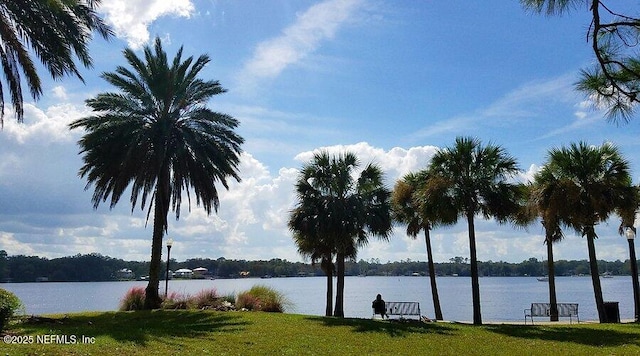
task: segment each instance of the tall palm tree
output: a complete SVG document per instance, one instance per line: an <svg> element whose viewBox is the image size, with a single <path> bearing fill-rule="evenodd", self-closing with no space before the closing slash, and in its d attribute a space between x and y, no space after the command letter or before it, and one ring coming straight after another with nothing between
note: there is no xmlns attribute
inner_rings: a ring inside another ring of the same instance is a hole
<svg viewBox="0 0 640 356"><path fill-rule="evenodd" d="M631 230L635 237L638 231L634 225L640 204L640 187L634 185L633 190L633 197L623 206L617 212L621 219L620 225L618 231L621 236L626 237L627 229ZM630 268L632 279L632 285L634 304L634 308L635 322L640 322L640 287L637 278L637 262L635 250L634 239L630 240L627 240L629 245L630 259Z"/></svg>
<svg viewBox="0 0 640 356"><path fill-rule="evenodd" d="M54 79L58 79L66 75L73 75L83 80L73 58L77 58L84 67L91 67L92 61L88 51L88 45L92 38L92 31L96 31L107 40L112 35L112 31L94 11L102 0L0 0L0 61L4 76L4 82L0 82L0 125L3 121L4 111L4 93L9 92L18 122L23 120L23 100L21 82L26 83L32 97L37 100L42 94L41 83L29 47Z"/></svg>
<svg viewBox="0 0 640 356"><path fill-rule="evenodd" d="M310 259L313 265L320 260L320 266L327 278L325 316L333 316L333 279L334 265L333 260L335 253L334 243L330 238L331 236L322 232L324 215L321 213L324 200L317 190L313 188L309 182L312 178L310 170L304 170L296 184L296 190L299 200L299 204L291 211L291 215L288 224L289 228L293 233L293 238L298 248L298 252L303 256Z"/></svg>
<svg viewBox="0 0 640 356"><path fill-rule="evenodd" d="M205 81L197 77L210 60L207 55L182 60L182 47L170 63L160 41L156 38L154 47L144 47L144 58L138 58L130 48L123 51L131 70L120 65L115 72L105 73L101 76L120 91L102 93L85 102L94 111L94 115L82 118L70 124L71 129L84 128L86 132L79 142L84 164L80 170L80 175L87 178L87 188L94 186L92 201L96 209L101 202L109 201L113 208L130 185L132 210L137 206L139 196L141 209L148 206L147 219L153 207L153 233L149 281L146 291L145 308L157 308L161 302L158 291L163 236L168 228L167 216L171 208L179 219L183 190L187 192L188 206L191 204L191 190L195 195L197 205L202 204L207 213L219 208L219 200L216 182L228 189L227 178L239 180L238 167L243 139L233 131L238 125L238 121L230 116L213 111L205 106L210 98L225 91L217 81Z"/></svg>
<svg viewBox="0 0 640 356"><path fill-rule="evenodd" d="M564 237L561 227L563 212L559 211L572 208L563 203L565 188L551 173L546 166L534 176L534 182L529 188L530 203L535 214L540 218L545 231L545 237L544 242L546 246L547 254L547 267L549 291L550 311L550 321L558 321L557 297L555 283L555 267L553 253L553 244L561 241Z"/></svg>
<svg viewBox="0 0 640 356"><path fill-rule="evenodd" d="M567 225L587 239L590 269L596 305L600 322L608 320L604 306L596 255L595 242L597 235L595 231L595 225L608 219L612 213L629 206L635 196L628 163L621 155L616 147L610 143L606 143L600 146L590 146L583 142L573 143L568 147L554 148L549 151L545 169L557 182L560 192L556 199L549 203L550 209L555 209L557 216Z"/></svg>
<svg viewBox="0 0 640 356"><path fill-rule="evenodd" d="M386 239L391 231L390 205L389 201L390 193L383 185L381 169L372 164L367 165L355 179L356 170L360 166L357 157L349 152L332 157L326 150L315 154L312 160L302 168L296 186L298 202L290 217L289 226L297 240L303 238L316 244L312 249L305 247L307 251L314 250L327 264L335 253L337 278L336 299L333 316L344 317L344 288L345 260L356 256L358 248L366 244L370 235Z"/></svg>
<svg viewBox="0 0 640 356"><path fill-rule="evenodd" d="M288 224L289 228L293 233L293 237L299 252L302 256L309 257L313 263L321 260L321 268L327 277L326 290L326 301L325 316L333 316L333 277L335 269L333 261L336 251L334 235L328 232L327 228L330 223L327 219L326 209L331 197L325 196L322 190L316 188L313 184L316 179L321 179L320 174L328 174L331 162L328 154L315 156L315 166L310 164L303 167L296 185L296 191L298 199L298 204L291 212Z"/></svg>
<svg viewBox="0 0 640 356"><path fill-rule="evenodd" d="M489 144L484 147L478 139L466 137L457 137L453 147L438 150L433 157L428 169L429 174L441 180L448 189L441 189L441 194L444 198L452 200L456 208L458 217L463 216L467 219L470 250L470 268L472 283L473 315L473 324L478 325L482 324L480 301L479 277L474 220L476 215L481 215L486 218L494 217L500 224L516 218L513 216L521 211L522 192L521 185L511 183L507 180L519 172L516 160L507 154L505 150L499 146Z"/></svg>
<svg viewBox="0 0 640 356"><path fill-rule="evenodd" d="M438 187L442 187L438 180L430 178L427 171L423 170L416 173L409 173L396 183L391 198L393 216L395 220L407 225L406 231L407 235L415 239L420 232L424 231L427 254L428 270L436 320L443 320L437 287L436 275L430 238L430 230L436 226L454 223L457 218L457 212L451 201L442 198L442 194L438 194ZM433 195L441 197L433 199Z"/></svg>

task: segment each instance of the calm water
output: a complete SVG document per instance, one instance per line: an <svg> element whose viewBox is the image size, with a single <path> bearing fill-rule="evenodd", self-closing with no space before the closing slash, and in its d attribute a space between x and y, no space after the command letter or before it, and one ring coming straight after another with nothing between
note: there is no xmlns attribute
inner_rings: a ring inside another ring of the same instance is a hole
<svg viewBox="0 0 640 356"><path fill-rule="evenodd" d="M7 283L0 286L15 293L25 304L27 314L40 314L85 311L106 311L117 310L120 298L133 286L146 286L146 282L131 282L36 283ZM286 312L313 315L324 315L325 297L325 277L305 277L297 278L202 280L169 280L169 290L185 294L194 294L204 289L214 288L222 295L244 291L257 284L270 286L284 293L294 306ZM434 316L428 277L347 277L345 284L345 317L371 318L371 302L380 292L386 301L420 301L422 314L430 317ZM480 277L481 301L483 321L523 321L523 309L528 308L531 302L544 302L548 300L548 283L539 281L531 277ZM470 277L438 277L438 290L445 320L466 321L472 320L472 306ZM579 314L581 320L597 320L597 316L590 277L557 277L556 282L558 302L576 302L580 304ZM621 319L633 319L633 305L631 276L617 276L613 278L601 279L602 287L605 301L618 301ZM161 293L164 293L164 281L161 281Z"/></svg>

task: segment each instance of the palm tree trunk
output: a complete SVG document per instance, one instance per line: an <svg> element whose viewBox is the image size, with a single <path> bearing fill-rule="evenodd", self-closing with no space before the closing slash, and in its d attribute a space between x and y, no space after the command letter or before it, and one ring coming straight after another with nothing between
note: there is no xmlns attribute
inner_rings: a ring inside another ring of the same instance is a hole
<svg viewBox="0 0 640 356"><path fill-rule="evenodd" d="M152 242L151 257L149 272L149 281L145 291L145 296L144 309L156 309L160 307L162 301L159 295L159 276L161 267L162 243L164 232L163 220L162 216L163 212L162 203L156 196L154 211L154 222ZM166 212L164 216L166 217Z"/></svg>
<svg viewBox="0 0 640 356"><path fill-rule="evenodd" d="M344 290L345 268L345 258L344 253L338 253L336 257L337 269L337 275L336 298L335 307L333 315L336 317L344 318L344 308L343 304L344 300Z"/></svg>
<svg viewBox="0 0 640 356"><path fill-rule="evenodd" d="M144 309L155 309L160 308L162 301L159 295L159 282L161 266L162 246L163 237L167 227L167 217L170 201L169 174L168 169L164 169L159 175L155 192L154 207L154 220L151 257L149 272L149 281L145 291L145 296Z"/></svg>
<svg viewBox="0 0 640 356"><path fill-rule="evenodd" d="M333 266L330 259L326 257L322 259L321 266L327 277L327 281L326 302L325 316L332 316L333 308Z"/></svg>
<svg viewBox="0 0 640 356"><path fill-rule="evenodd" d="M475 238L474 215L473 213L467 213L468 228L470 248L470 261L472 290L473 310L473 325L482 325L481 309L480 300L479 277L476 244Z"/></svg>
<svg viewBox="0 0 640 356"><path fill-rule="evenodd" d="M548 238L546 242L547 246L547 265L549 288L550 312L550 321L559 321L558 311L557 306L557 300L555 282L555 273L553 251L553 242Z"/></svg>
<svg viewBox="0 0 640 356"><path fill-rule="evenodd" d="M586 227L586 236L588 245L588 249L590 270L594 292L595 300L600 324L601 323L605 323L607 319L606 313L604 308L604 304L597 262L594 239L595 239L595 235L594 226Z"/></svg>
<svg viewBox="0 0 640 356"><path fill-rule="evenodd" d="M441 308L437 289L435 268L432 256L432 250L430 240L430 230L428 226L425 226L424 229L427 254L428 265L433 303L434 305L435 316L436 320L443 320L442 312Z"/></svg>

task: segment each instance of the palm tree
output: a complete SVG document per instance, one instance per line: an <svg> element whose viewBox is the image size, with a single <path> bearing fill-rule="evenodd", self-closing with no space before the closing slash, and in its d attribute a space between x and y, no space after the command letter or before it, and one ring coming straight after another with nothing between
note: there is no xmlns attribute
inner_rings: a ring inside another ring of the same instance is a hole
<svg viewBox="0 0 640 356"><path fill-rule="evenodd" d="M391 193L383 186L381 169L372 164L367 165L354 180L355 171L359 166L358 158L353 154L348 152L332 158L326 150L314 155L313 159L302 168L296 186L298 202L290 216L289 227L294 233L296 241L302 240L312 243L312 247L298 244L304 251L322 259L328 266L335 254L337 279L335 308L332 315L344 318L344 289L345 259L355 258L358 248L366 244L370 235L386 239L391 231L391 224L389 198ZM328 298L330 298L328 281Z"/></svg>
<svg viewBox="0 0 640 356"><path fill-rule="evenodd" d="M289 228L293 233L293 238L298 248L298 252L303 256L310 259L313 266L319 260L322 271L326 274L327 280L326 303L325 316L332 316L333 312L333 275L334 269L333 258L335 254L334 242L330 240L330 236L321 232L324 215L321 214L322 210L323 198L316 189L313 188L309 182L312 178L310 170L304 170L296 185L296 190L299 200L299 204L291 211L291 215L288 224Z"/></svg>
<svg viewBox="0 0 640 356"><path fill-rule="evenodd" d="M637 230L634 225L639 205L640 207L640 187L634 185L632 192L632 198L628 200L627 204L619 208L618 212L617 212L621 219L620 225L618 231L621 236L626 237L626 235L630 230L635 238ZM637 262L635 250L634 239L628 239L629 249L630 254L629 265L631 273L634 304L634 309L635 323L640 322L640 287L637 278Z"/></svg>
<svg viewBox="0 0 640 356"><path fill-rule="evenodd" d="M595 230L595 225L608 219L611 214L630 205L635 196L630 174L628 162L624 160L616 147L610 143L606 143L600 146L590 146L583 142L571 144L568 148L551 149L548 154L548 159L544 169L557 181L559 192L557 198L549 202L549 207L554 210L563 223L570 227L587 239L590 269L597 310L600 322L606 322L607 318L601 288L594 241L597 237Z"/></svg>
<svg viewBox="0 0 640 356"><path fill-rule="evenodd" d="M310 259L313 267L320 260L320 268L326 275L326 286L327 284L326 299L325 316L332 316L333 310L333 277L334 269L332 247L326 244L326 242L321 239L316 239L312 236L307 236L300 232L294 231L294 241L298 247L298 251L301 255ZM296 223L290 223L291 226Z"/></svg>
<svg viewBox="0 0 640 356"><path fill-rule="evenodd" d="M21 82L25 82L32 97L37 100L42 94L41 81L28 48L36 55L53 79L58 79L66 75L73 75L83 80L74 61L75 56L84 67L91 67L92 61L87 48L92 38L91 32L95 30L106 40L112 35L112 31L98 16L95 11L101 0L1 0L0 5L0 62L2 66L5 81L0 83L0 125L3 121L4 111L4 91L9 93L19 123L23 118L23 100Z"/></svg>
<svg viewBox="0 0 640 356"><path fill-rule="evenodd" d="M521 208L522 194L521 185L509 183L507 180L519 172L516 160L507 154L502 147L490 144L483 146L479 140L473 138L457 137L453 147L438 150L433 157L428 169L430 175L439 179L446 189L442 189L440 194L443 198L451 200L456 208L458 217L463 216L467 219L470 249L470 269L472 280L473 322L476 326L482 324L480 300L478 265L474 221L476 215L480 214L486 218L494 217L500 224L515 218L515 214L519 213Z"/></svg>
<svg viewBox="0 0 640 356"><path fill-rule="evenodd" d="M451 201L440 198L431 199L433 195L443 195L438 193L437 188L442 185L435 179L430 179L428 172L423 170L416 173L409 173L396 183L391 198L393 216L395 220L407 225L406 231L407 235L415 239L421 230L424 231L427 254L428 270L436 320L443 320L437 287L436 275L430 238L430 231L434 226L454 223L457 217L457 213Z"/></svg>
<svg viewBox="0 0 640 356"><path fill-rule="evenodd" d="M191 191L195 192L196 204L201 204L208 214L219 208L219 200L216 182L228 189L227 179L231 177L240 182L238 167L243 139L233 131L239 122L228 115L215 112L205 106L210 98L225 91L217 81L204 81L196 77L210 60L207 55L183 60L181 47L170 64L162 47L160 39L156 39L154 48L144 47L144 59L138 58L131 49L124 50L124 55L132 70L119 66L115 72L105 73L101 77L121 91L101 93L85 102L96 114L78 120L70 124L70 128L83 128L87 131L79 143L84 162L79 175L88 179L87 190L92 184L95 188L92 199L95 209L102 202L110 201L110 207L114 207L130 185L132 211L141 197L140 205L142 210L148 205L147 219L153 206L153 233L149 281L146 291L145 308L157 308L161 302L158 291L163 235L168 230L167 215L171 208L179 219L183 188L191 205Z"/></svg>
<svg viewBox="0 0 640 356"><path fill-rule="evenodd" d="M564 187L549 171L546 166L534 176L534 183L530 187L529 195L532 209L540 219L545 230L545 237L544 241L547 251L547 267L549 290L550 312L550 321L558 321L557 297L555 283L555 267L553 253L553 244L561 241L564 237L561 227L562 222L561 217L566 214L558 210L571 209L563 202L565 191Z"/></svg>

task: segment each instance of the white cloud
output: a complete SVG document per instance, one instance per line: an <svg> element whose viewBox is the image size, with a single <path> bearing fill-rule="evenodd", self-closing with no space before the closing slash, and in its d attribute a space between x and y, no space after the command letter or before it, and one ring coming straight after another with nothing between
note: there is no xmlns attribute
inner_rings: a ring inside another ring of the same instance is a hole
<svg viewBox="0 0 640 356"><path fill-rule="evenodd" d="M531 117L538 106L530 104L542 101L548 102L562 102L569 103L576 100L576 94L573 88L574 75L563 75L558 77L545 80L530 82L514 90L490 105L489 107L482 111L482 116L488 117L507 118Z"/></svg>
<svg viewBox="0 0 640 356"><path fill-rule="evenodd" d="M363 3L363 0L327 0L311 7L306 11L298 16L295 23L284 30L281 36L264 41L257 46L251 59L246 62L239 77L242 87L251 90L258 80L277 77L287 67L297 63L313 52L326 40L332 39L337 31L354 15Z"/></svg>
<svg viewBox="0 0 640 356"><path fill-rule="evenodd" d="M512 128L515 124L545 116L551 106L557 105L564 106L580 103L574 90L572 82L574 79L572 75L563 75L552 79L527 83L507 93L486 107L477 110L471 114L458 115L448 119L432 122L427 126L413 134L412 137L419 138L435 137L450 133L461 135L468 133L471 128L504 127ZM550 137L587 124L592 121L586 120L579 124L575 123L563 129L547 133L542 138ZM579 119L583 113L584 107L580 106L581 110L575 113Z"/></svg>
<svg viewBox="0 0 640 356"><path fill-rule="evenodd" d="M436 151L438 147L430 146L420 146L407 149L395 147L388 151L372 146L365 142L361 142L356 144L346 145L337 145L325 147L321 147L314 150L301 153L296 156L295 160L302 162L307 162L311 160L314 154L322 150L326 151L332 154L342 153L347 151L356 154L361 163L362 168L369 163L374 163L379 165L386 175L387 183L391 185L399 178L409 172L419 170L425 168L433 155Z"/></svg>
<svg viewBox="0 0 640 356"><path fill-rule="evenodd" d="M601 112L593 112L589 113L581 111L575 112L576 119L568 124L549 131L540 137L538 139L544 139L560 135L564 135L577 130L581 128L587 127L597 123L601 123L603 120L603 116Z"/></svg>
<svg viewBox="0 0 640 356"><path fill-rule="evenodd" d="M0 215L0 234L4 234L3 247L10 253L36 253L41 256L56 257L81 253L97 252L115 257L127 259L148 260L152 221L145 227L146 211L135 210L132 215L126 194L113 211L102 205L97 211L91 211L90 192L82 192L83 181L74 174L80 165L76 155L74 160L63 164L55 161L54 156L63 157L77 150L73 142L67 141L55 145L66 145L65 154L53 150L52 155L26 155L19 166L11 164L1 176L0 198L20 202L15 214ZM169 235L176 243L172 254L178 259L197 257L251 259L280 258L300 260L287 227L288 214L295 202L294 187L299 167L282 167L273 175L266 166L247 153L241 156L241 183L231 182L228 192L219 186L220 208L217 214L207 215L202 208L194 207L189 211L184 205L180 221L170 220ZM331 152L347 150L356 153L363 163L373 162L379 164L387 174L387 182L390 187L397 177L409 171L424 167L436 148L428 146L405 149L396 147L386 151L363 142L351 145L324 147ZM16 190L36 192L31 185L37 185L42 194L25 194L20 197L14 197ZM301 163L314 152L310 151L299 154L296 159ZM407 252L405 240L394 241L400 251ZM56 172L55 166L72 166L62 172ZM37 167L41 167L53 174L40 173ZM27 207L38 204L38 210L30 211ZM418 247L415 258L423 254ZM46 196L49 203L43 202L42 196ZM386 243L376 246L383 249ZM410 243L420 246L415 240ZM363 256L371 254L363 251ZM403 256L399 252L393 256Z"/></svg>
<svg viewBox="0 0 640 356"><path fill-rule="evenodd" d="M47 113L78 112L69 106L62 106L39 111L39 116L30 115L21 137L24 143L19 148L27 151L21 156L18 147L8 145L11 159L4 155L0 169L0 199L3 203L0 219L0 247L12 255L19 254L36 255L52 258L92 252L127 260L149 260L152 222L146 226L146 211L136 210L132 213L127 194L112 211L104 204L96 211L91 210L91 191L83 192L84 183L75 173L81 165L74 140L58 140L55 125L49 128L54 134L47 140L41 121L52 120ZM301 260L287 227L289 213L295 202L294 186L299 167L321 149L334 153L349 151L356 154L363 165L371 162L379 165L386 174L386 183L390 189L397 179L408 172L424 168L437 148L433 146L385 149L361 142L347 145L328 146L296 154L297 167L282 167L274 174L261 162L248 153L242 154L240 170L243 179L239 183L232 181L228 191L219 186L220 208L217 214L207 215L202 208L193 206L190 212L184 205L179 222L170 217L168 236L175 240L172 256L179 260L197 257L244 259L249 260L279 258L295 261ZM531 233L513 230L510 226L500 227L494 222L477 219L479 259L518 261L544 254L541 233L533 228ZM424 236L414 240L405 235L403 226L396 226L388 242L373 239L359 253L358 259L380 258L383 262L410 259L425 260ZM464 224L432 230L434 256L437 261L447 261L452 256L468 256L468 236ZM583 241L573 237L556 250L560 259L583 255ZM621 258L615 250L608 251L600 257ZM538 168L532 165L523 176L532 176ZM57 123L66 129L66 123L71 117L62 117ZM25 150L38 141L38 150ZM603 238L612 233L602 231Z"/></svg>
<svg viewBox="0 0 640 356"><path fill-rule="evenodd" d="M112 25L118 37L125 38L131 48L139 48L148 42L150 35L148 31L149 25L155 21L159 17L171 15L188 18L194 13L195 9L193 3L189 0L111 0L102 2L99 10L106 14L106 22Z"/></svg>
<svg viewBox="0 0 640 356"><path fill-rule="evenodd" d="M7 138L11 139L20 144L30 143L40 145L53 142L71 142L74 138L74 134L69 131L68 124L81 117L88 115L89 111L84 107L80 107L65 103L51 106L44 111L29 103L24 104L24 123L18 123L14 120L5 120L4 132Z"/></svg>
<svg viewBox="0 0 640 356"><path fill-rule="evenodd" d="M65 88L62 86L56 86L51 90L54 97L55 98L59 100L67 100L68 98Z"/></svg>
<svg viewBox="0 0 640 356"><path fill-rule="evenodd" d="M520 182L526 183L529 182L533 182L535 174L539 172L540 171L542 167L539 166L535 164L531 164L527 170L520 173L518 180Z"/></svg>
<svg viewBox="0 0 640 356"><path fill-rule="evenodd" d="M12 233L0 232L0 245L4 250L8 251L13 255L35 255L41 251L38 251L30 244L18 241Z"/></svg>

